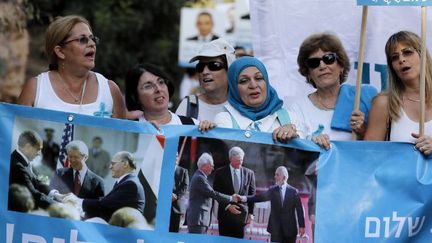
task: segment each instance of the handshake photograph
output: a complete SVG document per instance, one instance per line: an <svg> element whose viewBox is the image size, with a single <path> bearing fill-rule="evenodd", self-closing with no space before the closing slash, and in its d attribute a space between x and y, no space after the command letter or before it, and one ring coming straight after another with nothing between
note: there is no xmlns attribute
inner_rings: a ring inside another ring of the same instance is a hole
<svg viewBox="0 0 432 243"><path fill-rule="evenodd" d="M297 242L297 240L306 240L313 243L313 233L315 221L315 205L317 178L315 166L319 153L272 145L207 138L180 138L175 174L170 221L170 232L216 235L269 242Z"/></svg>
<svg viewBox="0 0 432 243"><path fill-rule="evenodd" d="M144 230L154 230L163 153L163 144L153 135L142 134L83 126L22 118L18 118L15 123L11 147L8 201L8 210L43 216L62 218Z"/></svg>

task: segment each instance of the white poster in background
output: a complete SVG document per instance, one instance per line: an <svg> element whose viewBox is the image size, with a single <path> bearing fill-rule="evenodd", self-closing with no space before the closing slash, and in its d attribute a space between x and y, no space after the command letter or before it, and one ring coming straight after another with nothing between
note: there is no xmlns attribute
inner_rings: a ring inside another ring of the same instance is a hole
<svg viewBox="0 0 432 243"><path fill-rule="evenodd" d="M182 8L181 12L179 47L179 65L182 67L194 67L194 64L190 64L189 60L198 54L198 52L203 44L206 42L216 38L225 36L225 18L224 13L219 11L216 9L192 8ZM210 31L210 36L209 40L201 40L200 35L200 31L205 32ZM207 13L208 15L200 20L197 18L204 13ZM209 16L213 24L209 24L208 19ZM198 21L202 21L200 25L197 24Z"/></svg>
<svg viewBox="0 0 432 243"><path fill-rule="evenodd" d="M236 28L235 32L236 38L236 45L244 47L248 53L252 53L253 49L252 48L252 32L251 27L250 12L249 1L247 0L236 0L235 4L236 12Z"/></svg>
<svg viewBox="0 0 432 243"><path fill-rule="evenodd" d="M358 56L362 11L362 6L357 6L355 0L292 0L288 1L270 0L250 0L253 43L255 54L267 67L272 85L278 91L278 95L289 102L298 97L303 96L313 91L312 87L305 82L305 78L298 73L297 58L299 47L305 38L314 33L328 31L336 33L346 49L351 61L351 69L347 82L354 84L356 79L356 70L354 66ZM385 44L390 35L401 30L409 30L420 35L421 21L421 14L420 7L385 7L369 6L366 38L363 83L369 83L373 85L379 90L386 87L385 81L386 77L386 63L384 49ZM427 23L427 47L431 52L432 42L432 11L429 7Z"/></svg>

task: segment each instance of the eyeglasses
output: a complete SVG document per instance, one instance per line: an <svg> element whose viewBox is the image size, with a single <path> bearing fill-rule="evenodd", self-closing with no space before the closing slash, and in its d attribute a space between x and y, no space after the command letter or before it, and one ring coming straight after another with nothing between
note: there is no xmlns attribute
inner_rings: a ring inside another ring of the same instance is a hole
<svg viewBox="0 0 432 243"><path fill-rule="evenodd" d="M69 43L74 41L78 41L80 45L87 45L90 40L92 40L96 45L99 44L100 39L97 37L92 35L88 37L84 35L77 38L70 40L62 42L61 45L65 45Z"/></svg>
<svg viewBox="0 0 432 243"><path fill-rule="evenodd" d="M150 81L143 84L140 88L144 90L144 91L151 92L155 90L157 88L165 87L167 85L167 81L165 79L159 78L155 83L151 82Z"/></svg>
<svg viewBox="0 0 432 243"><path fill-rule="evenodd" d="M200 73L204 71L205 66L207 66L210 71L218 71L224 68L226 68L225 67L224 63L217 61L211 61L209 62L199 62L196 66L196 71Z"/></svg>
<svg viewBox="0 0 432 243"><path fill-rule="evenodd" d="M407 47L409 48L406 48L402 49L400 53L398 52L392 53L390 56L390 60L393 62L399 61L401 55L405 58L412 56L415 52L415 50L411 48Z"/></svg>
<svg viewBox="0 0 432 243"><path fill-rule="evenodd" d="M324 55L320 58L309 58L306 60L306 64L309 68L314 69L320 66L321 60L327 65L333 64L336 61L337 57L336 53L330 53Z"/></svg>

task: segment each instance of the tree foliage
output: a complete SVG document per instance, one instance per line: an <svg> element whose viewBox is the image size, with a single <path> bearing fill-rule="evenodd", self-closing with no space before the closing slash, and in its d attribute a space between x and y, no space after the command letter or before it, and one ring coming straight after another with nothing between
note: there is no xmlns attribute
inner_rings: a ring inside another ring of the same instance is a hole
<svg viewBox="0 0 432 243"><path fill-rule="evenodd" d="M149 62L159 65L165 69L170 76L174 79L174 83L178 83L182 75L182 69L178 67L178 45L180 10L189 1L183 0L100 0L96 1L88 0L76 0L72 1L56 0L33 0L24 2L28 10L28 28L37 27L47 27L54 17L75 14L81 15L89 20L95 35L100 37L101 41L97 48L96 65L95 70L114 80L122 87L124 78L128 69L138 62Z"/></svg>

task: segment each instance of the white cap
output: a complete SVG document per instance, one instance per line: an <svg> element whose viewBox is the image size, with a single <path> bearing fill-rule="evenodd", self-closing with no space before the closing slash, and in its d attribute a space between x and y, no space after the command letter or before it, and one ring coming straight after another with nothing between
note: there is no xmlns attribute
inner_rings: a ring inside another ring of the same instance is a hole
<svg viewBox="0 0 432 243"><path fill-rule="evenodd" d="M215 57L223 55L227 56L226 57L228 66L230 66L233 61L234 63L235 59L235 49L225 40L221 38L217 39L204 44L199 51L197 56L194 57L189 61L190 63L200 59L202 57Z"/></svg>

